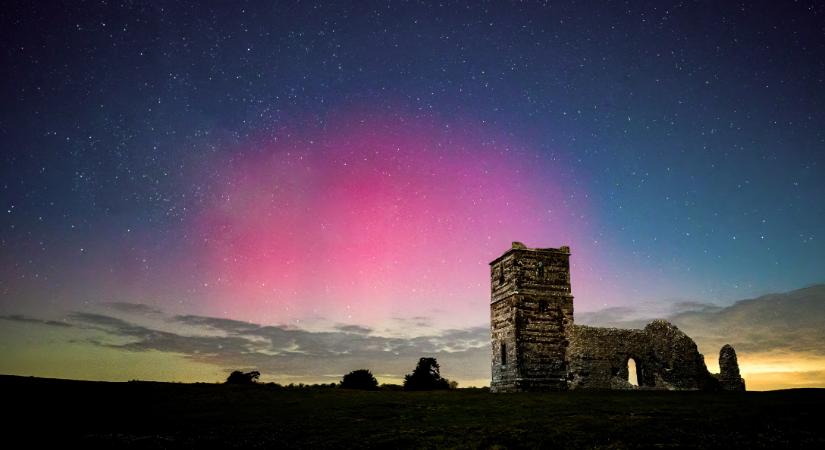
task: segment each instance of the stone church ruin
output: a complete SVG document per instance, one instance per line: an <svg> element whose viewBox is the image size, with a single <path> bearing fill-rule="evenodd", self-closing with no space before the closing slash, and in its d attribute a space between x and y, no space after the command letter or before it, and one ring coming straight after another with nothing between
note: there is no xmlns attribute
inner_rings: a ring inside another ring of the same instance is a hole
<svg viewBox="0 0 825 450"><path fill-rule="evenodd" d="M740 376L735 350L729 345L722 347L720 354L720 374L710 374L694 340L665 320L655 320L642 329L601 328L574 324L569 262L570 250L567 246L556 248L529 248L515 241L511 248L491 263L491 288L492 392L503 392L586 389L745 390L744 380ZM627 371L635 369L635 378Z"/></svg>

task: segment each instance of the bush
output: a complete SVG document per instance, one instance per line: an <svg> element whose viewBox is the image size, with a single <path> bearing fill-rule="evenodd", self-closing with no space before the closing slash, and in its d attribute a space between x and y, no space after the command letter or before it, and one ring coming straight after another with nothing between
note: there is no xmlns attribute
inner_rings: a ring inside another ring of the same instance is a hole
<svg viewBox="0 0 825 450"><path fill-rule="evenodd" d="M228 377L225 383L228 384L255 384L260 376L260 372L258 371L245 372L237 371L233 371Z"/></svg>
<svg viewBox="0 0 825 450"><path fill-rule="evenodd" d="M416 367L412 373L405 376L404 385L404 389L410 391L450 389L450 384L449 380L445 379L440 376L440 368L435 358L429 358L421 357Z"/></svg>
<svg viewBox="0 0 825 450"><path fill-rule="evenodd" d="M377 389L378 383L376 379L370 371L366 369L358 369L360 370L355 370L345 375L342 380L340 386L342 388L349 389L372 390Z"/></svg>

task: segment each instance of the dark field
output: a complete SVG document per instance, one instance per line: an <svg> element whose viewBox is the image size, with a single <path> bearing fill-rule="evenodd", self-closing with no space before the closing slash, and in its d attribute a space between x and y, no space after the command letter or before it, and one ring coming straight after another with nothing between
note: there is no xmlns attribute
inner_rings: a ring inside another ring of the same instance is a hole
<svg viewBox="0 0 825 450"><path fill-rule="evenodd" d="M497 394L464 390L424 393L389 391L363 392L334 389L286 389L266 385L240 386L135 382L127 383L85 382L2 376L0 380L5 416L4 433L7 442L54 443L64 448L70 443L81 443L84 448L132 447L136 448L273 447L327 448L332 447L441 447L496 448L547 447L560 448L705 447L809 447L825 448L825 422L821 411L825 406L825 389L716 394L692 392L571 392L536 394Z"/></svg>

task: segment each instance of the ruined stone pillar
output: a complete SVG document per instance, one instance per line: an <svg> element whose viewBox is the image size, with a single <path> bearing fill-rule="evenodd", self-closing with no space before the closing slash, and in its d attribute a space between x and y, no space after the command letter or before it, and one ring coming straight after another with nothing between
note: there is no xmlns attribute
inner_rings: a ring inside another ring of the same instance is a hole
<svg viewBox="0 0 825 450"><path fill-rule="evenodd" d="M745 391L745 384L740 374L736 353L733 347L727 344L720 349L719 361L720 373L718 378L722 389L728 391Z"/></svg>

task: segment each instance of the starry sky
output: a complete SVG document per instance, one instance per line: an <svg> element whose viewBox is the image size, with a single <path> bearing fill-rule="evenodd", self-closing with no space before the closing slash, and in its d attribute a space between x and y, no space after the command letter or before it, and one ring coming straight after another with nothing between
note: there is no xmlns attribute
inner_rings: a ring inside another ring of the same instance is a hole
<svg viewBox="0 0 825 450"><path fill-rule="evenodd" d="M668 314L687 304L731 305L738 300L825 282L825 8L816 2L327 2L124 2L11 2L0 13L2 42L0 132L0 305L5 372L98 379L219 379L226 365L260 367L260 359L205 359L212 345L270 356L271 375L279 379L341 377L317 361L319 354L354 355L338 337L357 337L359 344L406 360L386 367L386 379L395 379L417 352L482 352L456 361L453 378L481 383L489 377L483 333L489 320L489 262L519 240L532 247L570 246L576 312L624 308L649 316ZM375 365L383 357L365 354L347 364ZM133 346L149 334L170 345Z"/></svg>

